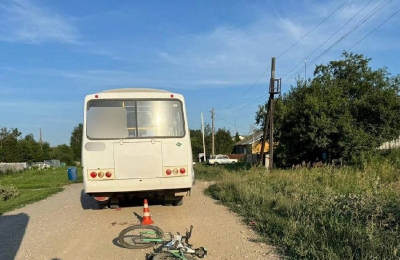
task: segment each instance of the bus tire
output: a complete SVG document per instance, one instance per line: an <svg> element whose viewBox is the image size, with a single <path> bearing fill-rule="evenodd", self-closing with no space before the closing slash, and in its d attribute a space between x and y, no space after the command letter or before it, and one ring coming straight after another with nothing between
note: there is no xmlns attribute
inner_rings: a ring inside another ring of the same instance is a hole
<svg viewBox="0 0 400 260"><path fill-rule="evenodd" d="M172 206L174 204L174 200L170 200L164 199L163 201L163 205L166 206Z"/></svg>
<svg viewBox="0 0 400 260"><path fill-rule="evenodd" d="M104 209L108 209L109 207L109 201L99 201L97 202L98 206L99 211L100 210Z"/></svg>
<svg viewBox="0 0 400 260"><path fill-rule="evenodd" d="M182 206L183 204L183 197L182 197L178 199L175 199L173 202L173 206Z"/></svg>

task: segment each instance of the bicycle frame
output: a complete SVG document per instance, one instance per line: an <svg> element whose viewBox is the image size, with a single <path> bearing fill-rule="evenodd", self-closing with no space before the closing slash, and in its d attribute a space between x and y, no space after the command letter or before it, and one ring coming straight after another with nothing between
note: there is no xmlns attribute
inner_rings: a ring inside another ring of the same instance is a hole
<svg viewBox="0 0 400 260"><path fill-rule="evenodd" d="M175 236L168 232L164 233L159 227L149 225L149 226L136 225L126 228L120 232L118 239L119 243L125 247L135 249L140 249L149 247L154 246L158 244L162 244L161 248L161 252L155 253L154 256L160 254L167 254L174 258L183 260L192 259L191 255L198 256L196 257L202 258L207 255L207 249L203 247L192 249L192 245L188 243L191 236L193 226L190 227L190 231L186 231L186 236L179 235L179 231ZM134 231L139 231L138 233L134 234ZM169 234L169 238L164 236ZM133 234L130 233L132 230Z"/></svg>

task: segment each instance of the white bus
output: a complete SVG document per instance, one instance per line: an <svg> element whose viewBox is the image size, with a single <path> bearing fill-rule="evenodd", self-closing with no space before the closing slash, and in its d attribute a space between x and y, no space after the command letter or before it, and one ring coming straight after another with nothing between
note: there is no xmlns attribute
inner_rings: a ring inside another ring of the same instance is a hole
<svg viewBox="0 0 400 260"><path fill-rule="evenodd" d="M182 95L161 90L151 89L139 89L131 88L109 90L86 96L84 107L84 121L82 147L82 159L84 186L84 191L98 201L100 206L108 204L115 205L121 197L141 197L162 199L167 204L179 205L183 204L183 197L189 194L194 182L194 174L189 130L187 121L184 97Z"/></svg>

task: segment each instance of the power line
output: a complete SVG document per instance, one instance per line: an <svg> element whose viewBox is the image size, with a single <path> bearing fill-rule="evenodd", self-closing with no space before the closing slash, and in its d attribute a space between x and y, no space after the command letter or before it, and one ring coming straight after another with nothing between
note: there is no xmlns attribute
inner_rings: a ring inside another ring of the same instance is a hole
<svg viewBox="0 0 400 260"><path fill-rule="evenodd" d="M310 62L310 65L315 63L319 59L327 53L334 47L337 45L352 33L367 21L374 15L389 4L392 0L384 0L356 25L353 27L345 34L334 43L325 50ZM285 81L287 82L295 77L305 69L303 67L287 79Z"/></svg>
<svg viewBox="0 0 400 260"><path fill-rule="evenodd" d="M326 43L331 39L341 30L348 24L361 12L373 1L371 0L365 5L355 14L340 28L328 38L313 51L305 58L306 60L308 59L315 53ZM294 70L296 69L303 64L303 61L301 61L287 73L281 78L285 78L288 75Z"/></svg>
<svg viewBox="0 0 400 260"><path fill-rule="evenodd" d="M383 8L387 6L392 0L383 1L376 7L356 25L353 27L345 34L314 59L312 61L309 65L313 64L320 58L328 52L334 47L342 41L357 29ZM342 29L373 1L371 0L365 5L351 18L327 40L315 50L307 57L309 57L313 54L319 49L330 39L334 36ZM374 32L393 17L400 12L400 9L399 9L370 32L357 42L348 49L349 50L357 45ZM265 97L267 95L263 95L258 97L250 102L243 105L236 107L235 111L240 109L241 110ZM247 94L254 85L265 75L267 71L265 71L253 85L252 87L245 92ZM285 81L288 81L293 78L305 68L303 68L290 77ZM232 125L234 124L225 119L220 117L218 118ZM284 53L277 57L279 57L286 53ZM289 74L287 73L284 77L285 77ZM237 113L235 117L238 117ZM293 48L292 46L289 48Z"/></svg>
<svg viewBox="0 0 400 260"><path fill-rule="evenodd" d="M366 38L374 32L384 24L400 12L400 9L399 9L395 12L389 17L380 24L369 33L361 39L348 49L349 50L350 50L354 47L360 43Z"/></svg>
<svg viewBox="0 0 400 260"><path fill-rule="evenodd" d="M279 55L278 54L277 59L282 56L286 54L288 52L300 42L309 35L320 26L334 14L344 6L349 0L345 0L342 4L331 13L319 23L311 30L293 44ZM229 108L233 106L254 87L265 74L270 70L270 66L268 66L268 67L261 75L242 95L243 96L239 98L229 105L225 107L218 109L225 109Z"/></svg>
<svg viewBox="0 0 400 260"><path fill-rule="evenodd" d="M258 82L269 70L270 68L269 66L263 73L249 89L247 89L247 91L242 94L242 97L246 95ZM237 103L241 98L239 98L232 103L226 107L222 108L218 108L221 109L226 109L231 107Z"/></svg>
<svg viewBox="0 0 400 260"><path fill-rule="evenodd" d="M234 124L236 123L234 123L225 119L218 115L218 116L215 115L216 118L225 122L233 126L234 126L239 129L243 131L245 131L244 128L240 127L236 127L238 126Z"/></svg>
<svg viewBox="0 0 400 260"><path fill-rule="evenodd" d="M285 54L295 46L301 41L315 30L321 25L335 13L343 7L348 1L349 0L346 0L336 9L329 15L324 19L316 26L300 39L291 46L289 48L279 55L278 55L276 59L277 59Z"/></svg>

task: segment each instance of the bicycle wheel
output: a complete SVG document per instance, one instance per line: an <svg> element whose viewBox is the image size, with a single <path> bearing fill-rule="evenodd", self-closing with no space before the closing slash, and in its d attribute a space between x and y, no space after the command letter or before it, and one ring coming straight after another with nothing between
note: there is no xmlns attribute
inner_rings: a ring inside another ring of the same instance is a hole
<svg viewBox="0 0 400 260"><path fill-rule="evenodd" d="M132 249L138 249L152 247L158 243L163 242L162 239L164 235L163 231L159 228L155 226L147 225L137 225L128 227L121 231L118 237L118 242L124 247Z"/></svg>
<svg viewBox="0 0 400 260"><path fill-rule="evenodd" d="M177 257L171 254L172 253L162 252L164 253L159 253L154 255L152 259L153 260L172 260L181 259ZM187 254L184 254L185 258L188 260L196 260L195 258Z"/></svg>

